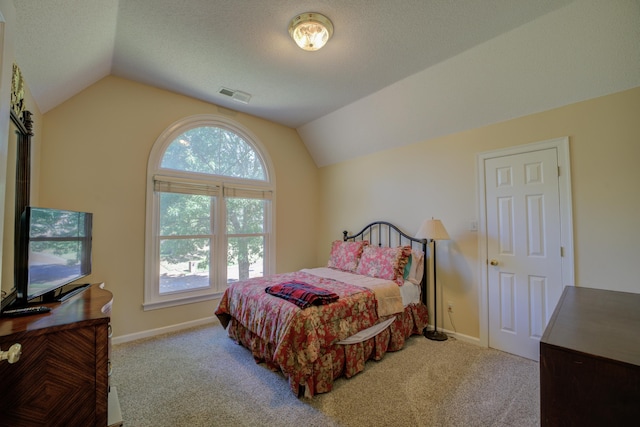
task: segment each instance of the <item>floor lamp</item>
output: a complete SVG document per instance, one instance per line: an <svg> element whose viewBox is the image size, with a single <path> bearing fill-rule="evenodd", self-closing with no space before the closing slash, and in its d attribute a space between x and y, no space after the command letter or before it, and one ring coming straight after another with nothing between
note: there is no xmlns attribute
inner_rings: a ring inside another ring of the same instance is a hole
<svg viewBox="0 0 640 427"><path fill-rule="evenodd" d="M447 340L448 336L444 333L437 330L437 287L436 272L437 268L436 261L436 244L438 240L449 240L450 238L441 221L433 218L424 221L415 237L433 242L433 269L434 307L434 330L429 330L425 327L423 331L424 336L429 339L439 341Z"/></svg>

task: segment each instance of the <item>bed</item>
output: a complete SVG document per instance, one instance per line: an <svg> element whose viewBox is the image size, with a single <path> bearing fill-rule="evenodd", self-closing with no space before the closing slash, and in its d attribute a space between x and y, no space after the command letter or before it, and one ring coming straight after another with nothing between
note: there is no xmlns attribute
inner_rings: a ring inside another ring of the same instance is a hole
<svg viewBox="0 0 640 427"><path fill-rule="evenodd" d="M315 394L330 392L336 379L342 376L349 378L364 370L366 360L382 360L386 352L400 350L411 335L422 333L428 322L426 302L427 267L426 252L427 240L410 237L393 224L383 221L376 221L366 226L358 233L351 235L345 230L342 240L333 241L327 267L309 269L257 278L232 283L224 293L215 313L231 338L251 351L257 363L264 363L271 369L282 373L288 380L292 391L299 396L311 397Z"/></svg>

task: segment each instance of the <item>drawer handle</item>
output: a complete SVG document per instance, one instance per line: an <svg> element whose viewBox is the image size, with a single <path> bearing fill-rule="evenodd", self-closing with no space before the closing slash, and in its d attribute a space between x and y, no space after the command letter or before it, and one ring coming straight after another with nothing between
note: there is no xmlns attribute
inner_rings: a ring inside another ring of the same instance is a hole
<svg viewBox="0 0 640 427"><path fill-rule="evenodd" d="M109 359L108 364L108 376L110 377L112 375L113 371L113 369L111 361Z"/></svg>
<svg viewBox="0 0 640 427"><path fill-rule="evenodd" d="M109 324L108 327L108 338L112 338L113 332L113 330L111 324Z"/></svg>
<svg viewBox="0 0 640 427"><path fill-rule="evenodd" d="M11 346L7 351L0 351L0 361L7 360L11 364L16 363L19 359L22 353L21 350L21 344L17 343Z"/></svg>

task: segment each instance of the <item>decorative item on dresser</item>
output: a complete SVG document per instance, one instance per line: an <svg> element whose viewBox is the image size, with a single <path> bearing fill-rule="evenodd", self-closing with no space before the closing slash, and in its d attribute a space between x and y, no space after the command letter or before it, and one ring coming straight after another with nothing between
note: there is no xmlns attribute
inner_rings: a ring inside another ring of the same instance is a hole
<svg viewBox="0 0 640 427"><path fill-rule="evenodd" d="M640 294L614 291L566 286L540 342L540 367L541 426L620 426L637 425L640 415Z"/></svg>
<svg viewBox="0 0 640 427"><path fill-rule="evenodd" d="M44 305L51 308L50 312L19 317L0 318L0 348L21 344L21 356L11 364L0 361L0 426L99 426L117 426L122 424L116 390L108 385L111 370L110 353L110 316L113 296L102 284L94 284L83 292L62 303L49 303Z"/></svg>

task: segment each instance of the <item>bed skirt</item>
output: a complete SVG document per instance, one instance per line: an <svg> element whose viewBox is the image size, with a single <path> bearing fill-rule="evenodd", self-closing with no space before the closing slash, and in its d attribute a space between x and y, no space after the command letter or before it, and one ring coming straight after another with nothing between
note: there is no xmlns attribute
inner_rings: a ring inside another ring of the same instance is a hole
<svg viewBox="0 0 640 427"><path fill-rule="evenodd" d="M299 396L311 397L315 394L332 391L334 380L342 376L349 378L364 370L366 360L381 360L388 351L397 351L402 349L406 340L413 334L421 334L428 323L427 307L422 304L411 304L405 308L401 314L397 314L394 322L376 336L359 343L345 345L335 344L321 350L319 357L314 361L309 372L284 372L273 360L274 349L275 344L265 341L247 329L233 318L228 326L228 333L231 338L251 351L257 363L265 363L271 370L283 373L287 378L293 392Z"/></svg>

